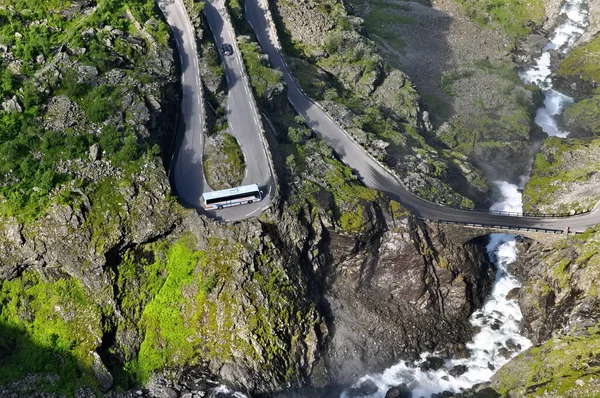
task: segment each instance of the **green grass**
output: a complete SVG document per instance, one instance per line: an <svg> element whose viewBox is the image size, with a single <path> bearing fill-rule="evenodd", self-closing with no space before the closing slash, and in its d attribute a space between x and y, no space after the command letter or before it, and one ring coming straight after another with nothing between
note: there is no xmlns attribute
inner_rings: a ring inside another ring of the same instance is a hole
<svg viewBox="0 0 600 398"><path fill-rule="evenodd" d="M12 381L20 380L29 373L47 373L58 374L60 378L57 384L47 389L73 394L75 388L81 385L96 386L90 369L93 359L91 353L97 349L102 335L101 310L88 291L76 280L70 277L52 282L44 282L36 272L26 271L19 279L0 281L0 350L3 359L0 363L0 385Z"/></svg>
<svg viewBox="0 0 600 398"><path fill-rule="evenodd" d="M167 366L188 364L197 361L198 355L195 349L195 325L189 322L190 311L193 311L193 297L184 292L188 289L195 290L198 283L198 275L195 271L200 260L207 261L201 252L193 251L193 240L190 236L179 241L169 249L163 266L166 271L166 277L163 284L149 302L144 309L142 317L145 333L144 341L141 345L137 362L131 369L136 369L137 378L142 381L146 381L152 372L163 369Z"/></svg>
<svg viewBox="0 0 600 398"><path fill-rule="evenodd" d="M544 22L545 16L545 8L542 0L523 1L519 0L457 0L464 8L468 16L485 26L495 26L499 27L507 33L507 35L515 41L531 33L531 26L527 26L529 21L539 26Z"/></svg>
<svg viewBox="0 0 600 398"><path fill-rule="evenodd" d="M248 40L244 37L240 37L238 44L240 50L253 88L258 97L262 99L267 99L268 95L270 89L282 83L283 79L283 73L277 70L270 68L264 64L261 58L261 53L258 44Z"/></svg>
<svg viewBox="0 0 600 398"><path fill-rule="evenodd" d="M373 34L382 39L400 53L404 53L406 43L396 30L397 25L405 25L416 24L415 20L407 16L401 14L401 12L410 10L407 6L392 2L376 1L369 1L370 9L364 20L364 25L368 32Z"/></svg>

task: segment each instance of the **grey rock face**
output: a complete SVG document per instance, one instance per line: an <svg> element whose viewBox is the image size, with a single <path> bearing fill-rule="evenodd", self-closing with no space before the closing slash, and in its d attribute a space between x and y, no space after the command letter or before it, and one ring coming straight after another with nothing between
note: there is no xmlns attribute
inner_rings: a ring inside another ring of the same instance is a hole
<svg viewBox="0 0 600 398"><path fill-rule="evenodd" d="M351 381L357 375L379 370L396 362L400 359L417 359L422 351L446 349L450 356L460 351L463 344L470 338L471 327L468 321L470 314L481 305L491 286L493 272L484 250L485 242L473 242L463 247L453 245L438 231L429 229L412 220L405 219L391 222L387 231L380 226L374 227L361 244L342 236L331 236L331 249L334 260L330 278L332 282L325 295L330 311L334 332L328 349L331 377L343 383Z"/></svg>
<svg viewBox="0 0 600 398"><path fill-rule="evenodd" d="M22 108L16 96L13 96L13 97L9 99L2 102L2 109L6 112L10 113L14 112L18 112L18 113L22 112Z"/></svg>
<svg viewBox="0 0 600 398"><path fill-rule="evenodd" d="M96 143L92 145L91 144L89 151L89 157L90 161L94 161L99 160L100 156L100 148L98 144Z"/></svg>
<svg viewBox="0 0 600 398"><path fill-rule="evenodd" d="M112 387L113 383L113 378L104 365L99 355L94 352L94 361L92 365L92 370L101 390L104 392L108 391Z"/></svg>

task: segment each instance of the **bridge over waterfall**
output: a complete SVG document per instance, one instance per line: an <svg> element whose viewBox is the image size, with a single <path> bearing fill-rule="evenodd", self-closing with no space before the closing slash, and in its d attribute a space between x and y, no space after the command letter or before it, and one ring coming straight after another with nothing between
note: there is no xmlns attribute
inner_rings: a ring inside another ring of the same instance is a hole
<svg viewBox="0 0 600 398"><path fill-rule="evenodd" d="M452 241L459 244L464 244L478 237L495 233L513 234L521 236L546 244L552 244L570 235L576 234L568 230L561 230L532 227L520 227L497 225L489 225L474 223L438 220L434 221L430 220L422 220L429 225L444 233L447 237L451 237Z"/></svg>

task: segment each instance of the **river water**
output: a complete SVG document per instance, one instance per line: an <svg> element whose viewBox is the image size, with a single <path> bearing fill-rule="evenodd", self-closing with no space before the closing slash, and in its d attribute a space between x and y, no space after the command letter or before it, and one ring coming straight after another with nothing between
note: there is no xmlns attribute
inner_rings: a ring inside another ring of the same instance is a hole
<svg viewBox="0 0 600 398"><path fill-rule="evenodd" d="M563 6L561 16L564 20L553 32L549 37L550 41L542 50L542 54L531 67L519 73L520 77L525 83L536 85L542 89L545 97L544 106L537 110L535 121L549 136L567 137L568 133L559 126L556 119L568 105L573 104L573 99L553 89L551 63L551 52L555 51L563 54L569 51L586 30L588 23L588 17L587 0L567 0Z"/></svg>

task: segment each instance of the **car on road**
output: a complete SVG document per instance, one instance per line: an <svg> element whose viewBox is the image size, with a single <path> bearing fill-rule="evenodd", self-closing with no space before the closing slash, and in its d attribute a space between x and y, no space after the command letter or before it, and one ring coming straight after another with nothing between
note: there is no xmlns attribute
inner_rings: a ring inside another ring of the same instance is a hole
<svg viewBox="0 0 600 398"><path fill-rule="evenodd" d="M225 56L228 56L233 54L233 48L231 44L226 43L222 45L222 51Z"/></svg>

